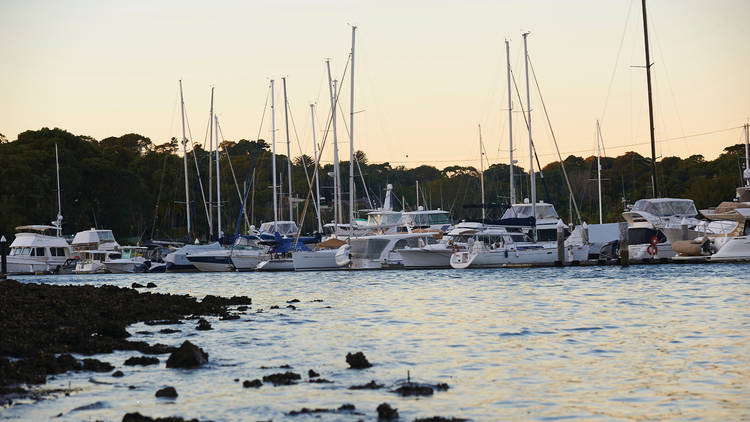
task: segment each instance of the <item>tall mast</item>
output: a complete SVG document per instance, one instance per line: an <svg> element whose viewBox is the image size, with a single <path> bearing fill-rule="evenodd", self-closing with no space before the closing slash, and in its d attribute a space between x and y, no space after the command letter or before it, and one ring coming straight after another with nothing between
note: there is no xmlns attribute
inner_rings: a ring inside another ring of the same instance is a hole
<svg viewBox="0 0 750 422"><path fill-rule="evenodd" d="M212 87L211 90L210 112L209 119L209 190L209 198L208 202L209 208L209 238L213 238L213 207L212 203L213 199L212 186L212 173L211 152L213 148L214 143L212 142L214 137L212 120L214 119L214 112L213 108L214 102L214 87ZM217 167L218 169L218 162ZM218 178L218 172L217 175Z"/></svg>
<svg viewBox="0 0 750 422"><path fill-rule="evenodd" d="M415 211L418 211L419 209L419 181L417 178L416 183L416 196Z"/></svg>
<svg viewBox="0 0 750 422"><path fill-rule="evenodd" d="M336 81L331 79L330 60L326 60L329 84L329 89L331 101L331 110L334 144L334 207L334 221L335 231L338 232L338 225L341 221L339 216L341 212L339 204L339 200L340 196L339 191L339 171L338 148L336 122Z"/></svg>
<svg viewBox="0 0 750 422"><path fill-rule="evenodd" d="M527 98L527 111L528 115L527 119L528 125L529 145L530 167L530 186L532 206L532 214L536 220L536 195L535 178L533 158L533 151L534 147L532 139L531 110L529 80L529 65L527 45L527 37L529 33L527 32L523 34L524 44L525 65ZM537 236L536 221L533 228L533 241L536 242Z"/></svg>
<svg viewBox="0 0 750 422"><path fill-rule="evenodd" d="M62 228L61 227L63 217L61 213L61 203L60 180L59 168L58 147L56 142L55 145L56 170L57 182L57 193L58 207L58 211L55 222L56 229L58 238L60 237Z"/></svg>
<svg viewBox="0 0 750 422"><path fill-rule="evenodd" d="M290 144L290 140L288 118L288 105L287 96L286 81L286 77L282 77L283 85L284 97L284 101L286 136L287 149L288 179L288 188L289 220L292 221L294 220L292 208L292 176Z"/></svg>
<svg viewBox="0 0 750 422"><path fill-rule="evenodd" d="M745 131L745 145L746 165L744 173L744 176L746 180L746 185L750 187L750 128L750 124L745 123L744 127Z"/></svg>
<svg viewBox="0 0 750 422"><path fill-rule="evenodd" d="M215 159L216 163L216 183L217 205L217 235L220 240L223 235L222 229L221 212L221 202L220 179L220 167L219 144L219 139L218 135L219 131L218 116L215 115L214 118L215 122L216 146L216 155Z"/></svg>
<svg viewBox="0 0 750 422"><path fill-rule="evenodd" d="M191 234L191 219L190 208L189 185L188 174L187 155L186 146L187 142L185 128L185 116L183 92L181 80L179 80L180 92L182 127L182 135L184 169L185 181L186 214L187 224L187 239L190 240Z"/></svg>
<svg viewBox="0 0 750 422"><path fill-rule="evenodd" d="M317 145L315 129L315 119L314 104L310 104L311 113L312 121L312 128L314 148L315 169L314 171L316 187L316 196L317 214L318 232L322 233L323 231L321 219L320 202L320 198L319 177L320 175L318 167L319 164L318 159Z"/></svg>
<svg viewBox="0 0 750 422"><path fill-rule="evenodd" d="M513 140L512 117L512 101L511 78L510 56L509 45L509 41L505 40L506 47L507 69L508 99L509 130L510 156L510 167L510 203L511 205L516 203L513 169L514 162L513 159Z"/></svg>
<svg viewBox="0 0 750 422"><path fill-rule="evenodd" d="M272 173L273 203L274 233L277 229L278 213L277 199L276 182L276 159L275 136L276 132L275 125L275 105L274 84L274 80L271 80L271 105L272 127Z"/></svg>
<svg viewBox="0 0 750 422"><path fill-rule="evenodd" d="M600 129L599 122L597 119L596 124L596 130L597 152L597 170L598 192L599 218L599 224L603 224L602 209L602 198L601 175L600 148Z"/></svg>
<svg viewBox="0 0 750 422"><path fill-rule="evenodd" d="M353 226L355 221L354 216L355 195L354 176L354 102L354 77L355 41L356 26L352 26L351 66L350 77L351 86L350 91L350 123L349 127L350 137L350 147L349 192L349 235L353 236Z"/></svg>
<svg viewBox="0 0 750 422"><path fill-rule="evenodd" d="M652 91L651 74L650 70L651 64L650 59L647 23L646 0L642 0L642 10L644 33L646 67L647 79L648 98L649 112L650 132L652 167L651 171L652 185L652 194L654 198L657 197L656 165L655 141L653 112Z"/></svg>
<svg viewBox="0 0 750 422"><path fill-rule="evenodd" d="M479 131L479 135L480 157L480 174L481 196L482 218L482 222L484 222L486 218L485 203L485 195L483 175L484 171L483 164L483 145L481 128L481 124L478 125Z"/></svg>

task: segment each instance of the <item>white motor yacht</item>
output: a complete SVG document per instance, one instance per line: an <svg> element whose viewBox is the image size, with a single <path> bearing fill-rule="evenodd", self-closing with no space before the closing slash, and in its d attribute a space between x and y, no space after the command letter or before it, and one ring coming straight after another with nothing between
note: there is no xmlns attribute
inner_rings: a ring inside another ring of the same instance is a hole
<svg viewBox="0 0 750 422"><path fill-rule="evenodd" d="M119 259L121 255L120 251L108 250L81 250L76 252L78 256L78 260L73 271L75 274L96 274L107 273L111 272L107 268L105 262L114 259Z"/></svg>
<svg viewBox="0 0 750 422"><path fill-rule="evenodd" d="M295 271L326 270L334 270L343 269L336 263L336 255L338 248L346 244L346 242L337 238L331 238L315 245L311 251L294 251L292 254L292 259Z"/></svg>
<svg viewBox="0 0 750 422"><path fill-rule="evenodd" d="M629 257L631 262L641 262L654 259L658 260L672 258L675 254L663 230L673 228L681 230L683 225L694 228L702 223L696 217L698 213L693 201L689 199L667 198L639 199L630 210L622 214L628 224ZM692 237L698 237L698 233L694 231Z"/></svg>
<svg viewBox="0 0 750 422"><path fill-rule="evenodd" d="M148 248L137 246L122 246L119 250L120 254L119 258L112 256L105 260L104 264L108 272L113 273L134 273L146 271L148 266L150 266L150 260L147 266L147 260L145 256Z"/></svg>
<svg viewBox="0 0 750 422"><path fill-rule="evenodd" d="M61 237L45 233L49 231L59 231L59 227L46 225L28 225L16 227L15 240L10 245L7 261L7 270L10 275L19 274L54 273L60 271L63 265L71 256L71 246Z"/></svg>
<svg viewBox="0 0 750 422"><path fill-rule="evenodd" d="M171 272L197 272L198 270L187 258L187 254L195 254L205 252L216 252L225 249L217 242L213 242L213 243L201 245L199 244L185 245L164 256L164 261L166 265L166 271Z"/></svg>
<svg viewBox="0 0 750 422"><path fill-rule="evenodd" d="M377 269L398 268L403 266L403 259L398 251L407 247L419 247L431 243L437 243L436 235L438 238L443 234L439 232L403 232L397 233L350 238L347 244L340 247L336 254L336 263L340 266L352 269Z"/></svg>

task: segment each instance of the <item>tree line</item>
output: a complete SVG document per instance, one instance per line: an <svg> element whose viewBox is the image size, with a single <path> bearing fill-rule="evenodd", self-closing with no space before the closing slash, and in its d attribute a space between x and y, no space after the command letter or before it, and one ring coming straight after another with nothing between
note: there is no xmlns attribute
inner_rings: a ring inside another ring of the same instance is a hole
<svg viewBox="0 0 750 422"><path fill-rule="evenodd" d="M98 140L59 129L44 128L22 132L14 142L0 137L0 233L11 239L17 225L48 224L58 214L55 145L59 152L61 210L64 217L63 233L69 235L92 227L112 229L120 243L129 244L150 239L207 240L209 236L207 208L202 198L208 194L209 153L198 144L188 148L188 173L192 230L188 239L182 145L175 139L156 145L147 137L133 133ZM427 165L411 168L383 163L369 163L364 152L358 150L355 171L356 210L382 206L387 185L392 183L395 209L440 208L449 211L454 220L477 220L481 215L479 171L475 167L454 165L441 169ZM240 221L239 232L247 231L247 223L259 226L261 222L273 220L271 147L265 140L225 141L221 146L222 231L230 235L236 232L243 197L247 194L245 206L247 218ZM720 156L709 162L700 154L684 158L666 157L657 163L658 196L694 199L698 210L732 199L744 165L744 146L739 144L725 148ZM602 184L603 218L605 222L621 221L624 207L639 199L651 197L650 160L634 152L628 152L618 157L602 157ZM598 222L598 197L596 157L583 158L571 155L564 162L583 221ZM577 219L571 208L571 199L559 162L544 167L536 181L537 198L554 204L563 220ZM484 171L485 203L488 219L498 219L509 204L509 168L507 164L493 164ZM305 155L292 158L293 202L292 220L299 221L308 191L308 181L314 170L314 157ZM320 167L321 211L324 223L333 220L333 164ZM280 219L289 220L287 156L277 155L277 183L283 196L279 202ZM523 168L515 166L517 199L529 197L530 180ZM348 217L348 187L349 161L340 164L345 221ZM309 233L317 228L315 207L311 196L303 226ZM214 233L217 217L214 203Z"/></svg>

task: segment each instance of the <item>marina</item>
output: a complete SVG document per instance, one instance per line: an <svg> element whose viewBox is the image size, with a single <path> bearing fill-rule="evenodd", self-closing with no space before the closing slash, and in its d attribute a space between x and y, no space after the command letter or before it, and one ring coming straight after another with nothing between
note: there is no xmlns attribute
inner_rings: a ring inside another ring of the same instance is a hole
<svg viewBox="0 0 750 422"><path fill-rule="evenodd" d="M0 50L7 63L0 68L0 328L0 420L163 422L305 421L438 422L515 420L750 421L750 89L744 69L750 68L746 1L674 3L662 0L454 2L241 2L81 2L38 5L12 1L0 6Z"/></svg>
<svg viewBox="0 0 750 422"><path fill-rule="evenodd" d="M154 355L161 363L148 366L122 366L124 361L140 352L124 351L91 356L110 363L126 374L120 379L105 373L71 372L57 376L39 389L73 389L69 397L57 392L39 402L22 401L0 411L5 420L36 420L59 416L59 420L120 420L123 414L136 410L151 417L181 415L202 420L229 421L268 419L293 420L289 412L306 408L335 408L351 402L363 416L320 414L321 420L377 419L376 406L387 401L405 421L437 415L475 420L520 419L540 420L559 419L737 420L747 416L748 365L746 355L750 342L747 327L748 292L747 263L691 266L670 264L657 268L651 266L488 269L468 271L440 270L367 272L325 272L314 278L307 273L243 273L66 275L16 277L23 283L128 286L152 280L157 286L149 292L187 294L191 297L249 295L253 304L243 312L231 307L240 318L232 321L206 316L213 330L196 331L196 320L185 320L179 325L151 326L141 323L126 327L133 339L176 346L188 339L209 353L209 365L190 371L164 368L165 355ZM426 398L404 397L389 391L408 374L420 382L449 384L450 388ZM303 376L295 385L275 387L265 381L260 388L243 388L241 382L288 370ZM374 366L364 370L349 370L344 355L361 350ZM173 400L154 398L154 392L166 385L174 386L180 396ZM332 383L307 383L310 368ZM385 387L375 390L349 390L372 380ZM169 335L159 332L165 328L180 330Z"/></svg>

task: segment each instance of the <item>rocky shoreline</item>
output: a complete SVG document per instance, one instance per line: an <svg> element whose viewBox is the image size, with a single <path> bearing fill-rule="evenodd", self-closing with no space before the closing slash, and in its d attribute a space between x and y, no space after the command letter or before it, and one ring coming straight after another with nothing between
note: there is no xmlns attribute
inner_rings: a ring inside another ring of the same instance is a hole
<svg viewBox="0 0 750 422"><path fill-rule="evenodd" d="M76 360L70 353L87 355L111 352L115 350L136 350L146 354L161 354L174 352L176 348L166 345L126 340L130 336L125 327L136 322L155 323L195 318L206 315L228 317L227 305L250 305L251 299L247 296L227 298L207 296L200 301L189 296L145 292L141 293L134 288L121 288L107 285L99 287L84 285L60 286L17 282L13 280L0 281L0 395L25 392L18 384L45 384L47 376L74 370L108 372L114 369L110 364L93 359Z"/></svg>

